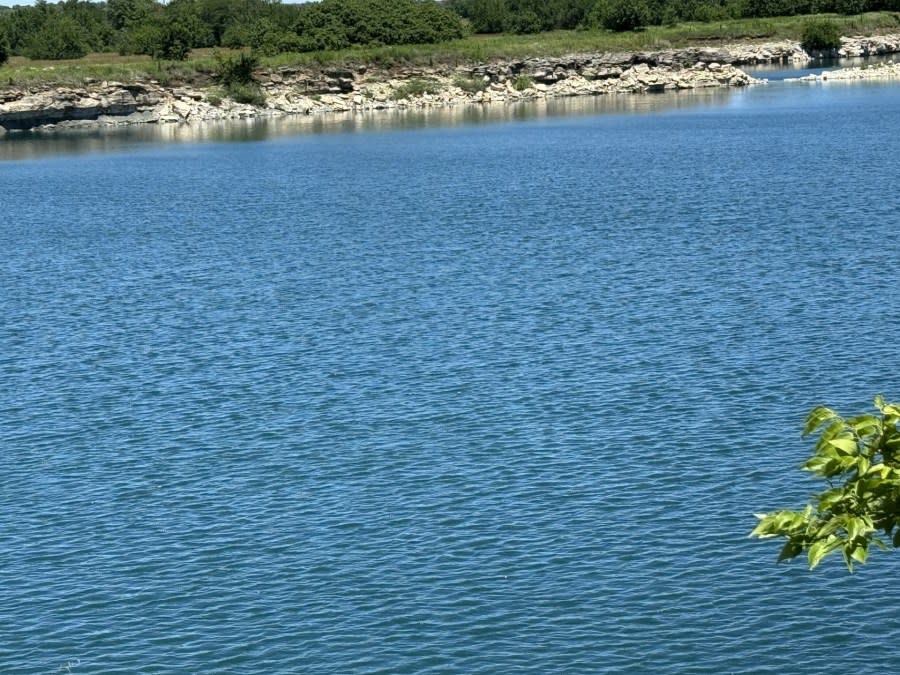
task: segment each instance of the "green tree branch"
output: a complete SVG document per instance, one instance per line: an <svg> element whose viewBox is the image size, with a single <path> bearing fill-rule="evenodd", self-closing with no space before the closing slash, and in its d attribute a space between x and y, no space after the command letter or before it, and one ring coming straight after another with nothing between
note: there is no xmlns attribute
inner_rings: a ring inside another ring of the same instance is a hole
<svg viewBox="0 0 900 675"><path fill-rule="evenodd" d="M811 457L801 467L827 482L828 488L814 496L803 511L782 510L757 515L759 522L749 536L763 539L786 538L778 560L789 560L805 552L811 570L827 556L840 551L851 573L855 563L866 563L871 544L883 549L889 549L882 536L895 548L900 544L900 405L885 402L880 395L874 399L875 414L868 413L845 419L824 405L813 409L807 417L803 435L819 434Z"/></svg>

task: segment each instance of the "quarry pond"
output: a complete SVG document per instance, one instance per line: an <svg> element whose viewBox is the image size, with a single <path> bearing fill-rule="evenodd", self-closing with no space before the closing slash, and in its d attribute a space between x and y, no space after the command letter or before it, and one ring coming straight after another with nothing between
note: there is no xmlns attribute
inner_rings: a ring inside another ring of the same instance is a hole
<svg viewBox="0 0 900 675"><path fill-rule="evenodd" d="M820 402L852 414L868 408L875 393L900 400L892 338L900 331L896 297L900 262L897 124L900 86L888 82L775 82L741 89L555 100L529 104L203 125L5 136L0 146L0 352L0 672L568 673L887 672L897 663L900 591L883 581L898 565L896 554L877 554L851 577L836 559L809 573L800 563L776 565L777 546L748 539L755 512L802 505L817 485L796 469L810 448L800 436L802 418Z"/></svg>

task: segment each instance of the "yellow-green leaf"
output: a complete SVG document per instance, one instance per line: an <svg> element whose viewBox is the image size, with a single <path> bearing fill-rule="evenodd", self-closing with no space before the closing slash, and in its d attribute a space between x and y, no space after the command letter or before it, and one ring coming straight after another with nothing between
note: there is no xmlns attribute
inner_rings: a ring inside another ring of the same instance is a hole
<svg viewBox="0 0 900 675"><path fill-rule="evenodd" d="M866 562L868 554L868 548L865 546L860 546L855 548L850 552L850 556L855 560L862 564Z"/></svg>
<svg viewBox="0 0 900 675"><path fill-rule="evenodd" d="M888 404L883 407L882 411L886 415L890 415L900 417L900 407L896 404Z"/></svg>
<svg viewBox="0 0 900 675"><path fill-rule="evenodd" d="M857 459L857 468L860 475L866 474L868 472L870 465L868 458L862 456Z"/></svg>
<svg viewBox="0 0 900 675"><path fill-rule="evenodd" d="M810 412L806 419L803 431L803 435L807 435L811 433L822 424L826 421L837 417L836 413L830 409L824 406L818 406Z"/></svg>
<svg viewBox="0 0 900 675"><path fill-rule="evenodd" d="M839 450L849 454L855 454L858 449L857 443L854 439L845 437L835 438L828 441L828 444L838 449Z"/></svg>
<svg viewBox="0 0 900 675"><path fill-rule="evenodd" d="M819 564L821 560L827 553L827 541L818 541L810 546L808 552L808 563L810 569L813 569Z"/></svg>

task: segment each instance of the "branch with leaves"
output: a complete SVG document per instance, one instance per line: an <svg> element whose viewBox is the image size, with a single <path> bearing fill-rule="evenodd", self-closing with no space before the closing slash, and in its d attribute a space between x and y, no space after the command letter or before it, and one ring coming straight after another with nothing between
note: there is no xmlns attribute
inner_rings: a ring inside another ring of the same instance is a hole
<svg viewBox="0 0 900 675"><path fill-rule="evenodd" d="M801 467L827 482L828 488L814 496L803 511L781 510L766 514L755 514L760 521L749 536L763 539L782 537L787 539L777 560L788 560L806 552L810 569L815 568L825 556L841 551L848 568L852 573L854 563L865 563L872 544L883 550L889 549L882 536L896 549L900 543L900 404L885 403L879 395L874 402L877 413L843 418L831 409L821 406L810 411L802 435L819 434L812 456Z"/></svg>

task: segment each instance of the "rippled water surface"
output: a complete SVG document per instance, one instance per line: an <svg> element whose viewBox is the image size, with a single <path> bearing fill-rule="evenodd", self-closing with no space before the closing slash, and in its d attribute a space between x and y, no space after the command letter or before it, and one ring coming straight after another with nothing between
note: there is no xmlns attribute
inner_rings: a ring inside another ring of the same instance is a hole
<svg viewBox="0 0 900 675"><path fill-rule="evenodd" d="M899 558L883 553L851 577L836 559L810 574L801 564L775 566L776 547L746 539L757 510L801 505L816 485L795 469L809 448L798 435L808 408L823 401L850 412L866 406L876 392L899 398L895 341L898 329L898 86L773 86L706 98L662 98L637 112L588 110L447 123L383 124L332 133L250 134L249 142L119 143L109 152L45 155L49 139L1 140L2 151L32 160L0 162L0 671L14 673L301 673L890 672L900 656Z"/></svg>

